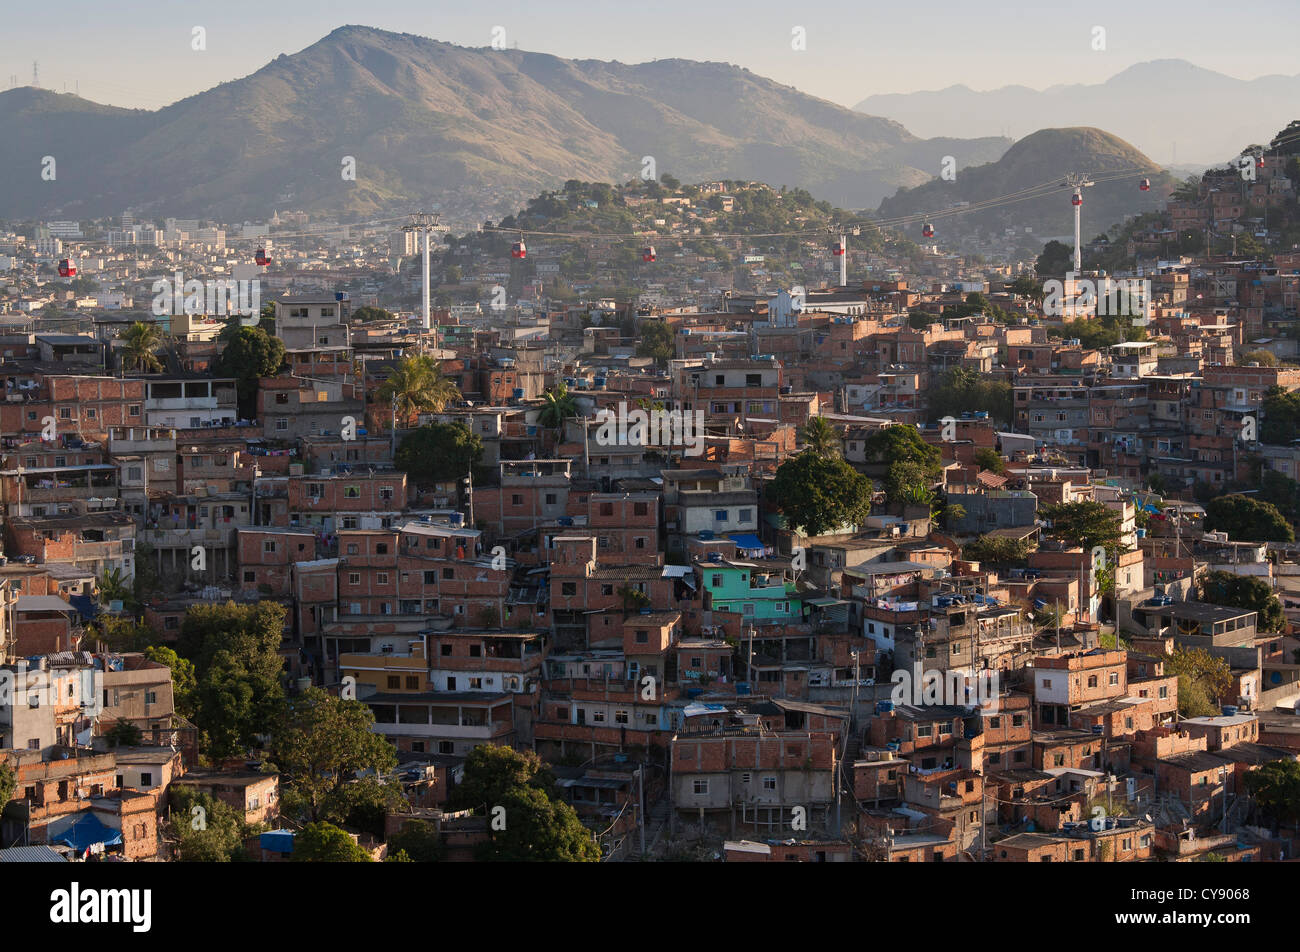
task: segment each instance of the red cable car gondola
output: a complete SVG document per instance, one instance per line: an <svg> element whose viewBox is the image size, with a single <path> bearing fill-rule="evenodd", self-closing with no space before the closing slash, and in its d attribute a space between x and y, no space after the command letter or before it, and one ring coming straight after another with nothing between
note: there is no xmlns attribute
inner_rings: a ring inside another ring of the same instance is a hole
<svg viewBox="0 0 1300 952"><path fill-rule="evenodd" d="M844 243L840 241L836 241L832 247L832 254L837 257L845 255L846 251Z"/></svg>
<svg viewBox="0 0 1300 952"><path fill-rule="evenodd" d="M272 260L268 255L264 247L256 248L255 259L256 264L264 267L269 265Z"/></svg>
<svg viewBox="0 0 1300 952"><path fill-rule="evenodd" d="M526 258L527 251L525 243L522 239L512 244L511 253L511 257L515 259L522 259Z"/></svg>
<svg viewBox="0 0 1300 952"><path fill-rule="evenodd" d="M77 269L75 260L71 258L65 258L60 260L58 267L58 272L61 277L74 277L77 273Z"/></svg>
<svg viewBox="0 0 1300 952"><path fill-rule="evenodd" d="M1081 195L1077 191L1072 197L1072 206L1078 207L1082 205L1083 201Z"/></svg>
<svg viewBox="0 0 1300 952"><path fill-rule="evenodd" d="M654 246L647 246L642 249L642 258L643 262L654 262L656 259L656 252Z"/></svg>
<svg viewBox="0 0 1300 952"><path fill-rule="evenodd" d="M1139 186L1140 190L1145 192L1150 190L1150 184L1149 179L1141 179Z"/></svg>
<svg viewBox="0 0 1300 952"><path fill-rule="evenodd" d="M923 225L922 232L923 237L927 238L933 238L935 234L935 228L928 222Z"/></svg>

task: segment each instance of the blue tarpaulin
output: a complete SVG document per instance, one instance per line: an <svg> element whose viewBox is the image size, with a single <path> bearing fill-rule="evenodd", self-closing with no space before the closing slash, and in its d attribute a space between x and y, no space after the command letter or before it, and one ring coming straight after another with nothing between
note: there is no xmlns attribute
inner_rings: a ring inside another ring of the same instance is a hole
<svg viewBox="0 0 1300 952"><path fill-rule="evenodd" d="M86 812L60 833L51 838L53 843L69 846L78 852L82 852L94 844L109 846L122 844L122 837L120 832L104 825L92 812Z"/></svg>
<svg viewBox="0 0 1300 952"><path fill-rule="evenodd" d="M749 551L762 551L766 548L763 543L757 535L751 534L736 533L734 534L729 534L729 538L735 542L738 550Z"/></svg>
<svg viewBox="0 0 1300 952"><path fill-rule="evenodd" d="M294 838L294 832L287 830L279 830L261 833L258 845L263 849L273 852L288 854L293 852Z"/></svg>

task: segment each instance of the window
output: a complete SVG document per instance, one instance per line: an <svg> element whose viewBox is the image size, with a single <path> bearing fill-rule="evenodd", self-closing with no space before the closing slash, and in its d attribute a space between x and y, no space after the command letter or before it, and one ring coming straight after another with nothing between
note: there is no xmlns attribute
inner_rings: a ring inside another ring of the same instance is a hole
<svg viewBox="0 0 1300 952"><path fill-rule="evenodd" d="M389 581L389 577L388 573L377 573L376 578L377 584L382 585L387 585Z"/></svg>
<svg viewBox="0 0 1300 952"><path fill-rule="evenodd" d="M387 676L387 685L388 689L393 690L400 689L401 684L401 680L400 676Z"/></svg>
<svg viewBox="0 0 1300 952"><path fill-rule="evenodd" d="M360 585L360 573L349 573L348 579L349 585Z"/></svg>
<svg viewBox="0 0 1300 952"><path fill-rule="evenodd" d="M762 788L767 791L775 791L777 787L776 778L775 776L764 776L762 779Z"/></svg>
<svg viewBox="0 0 1300 952"><path fill-rule="evenodd" d="M418 690L419 686L419 676L406 676L405 681L405 686L407 690Z"/></svg>
<svg viewBox="0 0 1300 952"><path fill-rule="evenodd" d="M276 552L276 542L272 540L265 540L263 544L263 550L264 554L272 554Z"/></svg>
<svg viewBox="0 0 1300 952"><path fill-rule="evenodd" d="M629 716L627 711L621 711L615 710L615 722L619 724L627 724L629 721Z"/></svg>
<svg viewBox="0 0 1300 952"><path fill-rule="evenodd" d="M637 644L648 644L648 630L636 630L635 632L634 639Z"/></svg>
<svg viewBox="0 0 1300 952"><path fill-rule="evenodd" d="M709 792L709 779L695 779L693 782L693 793L696 795L707 795Z"/></svg>
<svg viewBox="0 0 1300 952"><path fill-rule="evenodd" d="M728 519L728 511L724 509L714 511L714 518L715 522L726 522Z"/></svg>
<svg viewBox="0 0 1300 952"><path fill-rule="evenodd" d="M561 586L561 593L565 596L576 596L576 582L563 582Z"/></svg>
<svg viewBox="0 0 1300 952"><path fill-rule="evenodd" d="M155 705L157 701L156 691L150 690L145 692L144 702L146 706Z"/></svg>

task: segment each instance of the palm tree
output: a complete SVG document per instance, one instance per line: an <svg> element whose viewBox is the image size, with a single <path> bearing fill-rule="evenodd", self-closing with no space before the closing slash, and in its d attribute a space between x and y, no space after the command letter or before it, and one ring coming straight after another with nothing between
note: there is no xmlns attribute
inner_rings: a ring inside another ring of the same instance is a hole
<svg viewBox="0 0 1300 952"><path fill-rule="evenodd" d="M404 422L408 422L422 412L440 412L450 403L461 398L461 393L451 379L443 375L441 364L426 354L405 356L376 391L376 400L382 403L392 403L394 414Z"/></svg>
<svg viewBox="0 0 1300 952"><path fill-rule="evenodd" d="M837 430L827 421L821 417L811 417L802 429L800 435L806 451L810 451L818 456L829 458L839 457L842 453L842 440Z"/></svg>
<svg viewBox="0 0 1300 952"><path fill-rule="evenodd" d="M162 346L164 338L161 330L156 323L150 322L136 321L128 327L122 335L123 347L123 365L138 372L159 371L164 367L155 352Z"/></svg>
<svg viewBox="0 0 1300 952"><path fill-rule="evenodd" d="M565 383L561 381L554 390L547 391L544 395L544 403L539 412L539 423L555 430L558 443L561 436L564 423L567 419L576 416L578 411L576 399Z"/></svg>

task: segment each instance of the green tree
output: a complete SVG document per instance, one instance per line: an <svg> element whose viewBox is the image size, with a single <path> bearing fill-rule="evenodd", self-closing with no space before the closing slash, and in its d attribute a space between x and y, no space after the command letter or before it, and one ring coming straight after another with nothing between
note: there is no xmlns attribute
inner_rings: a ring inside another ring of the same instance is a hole
<svg viewBox="0 0 1300 952"><path fill-rule="evenodd" d="M675 356L675 333L673 328L662 320L648 320L641 323L639 330L640 338L637 344L636 352L637 356L651 358L661 367Z"/></svg>
<svg viewBox="0 0 1300 952"><path fill-rule="evenodd" d="M870 513L873 483L844 460L819 456L811 452L803 452L785 461L767 486L765 495L784 515L790 528L799 530L809 537L820 535L844 525L862 524Z"/></svg>
<svg viewBox="0 0 1300 952"><path fill-rule="evenodd" d="M1259 577L1238 575L1225 571L1211 571L1202 576L1198 583L1198 597L1201 602L1257 612L1257 629L1262 632L1275 632L1284 630L1286 621L1282 605L1267 582Z"/></svg>
<svg viewBox="0 0 1300 952"><path fill-rule="evenodd" d="M122 652L139 651L151 645L156 637L152 628L129 617L104 614L94 621L93 626L97 639L103 642L111 651Z"/></svg>
<svg viewBox="0 0 1300 952"><path fill-rule="evenodd" d="M330 823L319 822L309 824L295 835L292 856L293 862L373 862L368 853L358 845L346 831Z"/></svg>
<svg viewBox="0 0 1300 952"><path fill-rule="evenodd" d="M9 803L12 798L17 786L17 776L14 769L7 759L0 758L0 808Z"/></svg>
<svg viewBox="0 0 1300 952"><path fill-rule="evenodd" d="M1245 351L1239 355L1236 363L1240 366L1247 366L1252 363L1257 363L1262 367L1276 367L1278 364L1278 360L1275 354L1266 350L1258 349Z"/></svg>
<svg viewBox="0 0 1300 952"><path fill-rule="evenodd" d="M191 661L178 655L170 646L150 646L145 649L144 654L148 660L164 665L170 669L171 675L174 707L176 712L187 718L194 717L195 694L197 687L194 665Z"/></svg>
<svg viewBox="0 0 1300 952"><path fill-rule="evenodd" d="M394 852L404 852L412 862L437 862L443 859L444 853L443 845L436 828L432 823L421 821L408 821L401 830L388 838L390 859Z"/></svg>
<svg viewBox="0 0 1300 952"><path fill-rule="evenodd" d="M495 829L493 824L489 824L489 840L476 848L476 860L492 862L598 862L602 854L592 835L581 823L576 813L567 803L550 799L542 790L527 786L516 786L505 792L497 805L504 808L504 829Z"/></svg>
<svg viewBox="0 0 1300 952"><path fill-rule="evenodd" d="M394 407L399 423L412 423L421 412L439 413L449 404L462 398L461 392L449 378L443 375L441 365L425 354L413 354L403 358L376 390L375 399L378 404Z"/></svg>
<svg viewBox="0 0 1300 952"><path fill-rule="evenodd" d="M1261 420L1259 430L1260 441L1267 444L1287 445L1300 437L1300 391L1290 391L1278 386L1273 386L1266 392L1261 404Z"/></svg>
<svg viewBox="0 0 1300 952"><path fill-rule="evenodd" d="M176 858L183 862L227 862L248 860L243 843L246 838L262 828L258 826L250 826L232 806L192 787L174 783L168 790L170 809L168 824L171 839L176 843L175 850Z"/></svg>
<svg viewBox="0 0 1300 952"><path fill-rule="evenodd" d="M449 423L435 423L421 427L406 434L399 445L395 458L395 466L406 473L417 487L426 488L438 483L464 478L481 461L484 451L481 439L462 422Z"/></svg>
<svg viewBox="0 0 1300 952"><path fill-rule="evenodd" d="M1274 823L1280 825L1300 826L1300 762L1291 759L1267 762L1258 769L1247 773L1244 778L1245 785L1260 811Z"/></svg>
<svg viewBox="0 0 1300 952"><path fill-rule="evenodd" d="M284 696L282 683L283 661L279 653L287 611L278 601L243 605L229 603L192 605L183 621L177 645L179 654L193 662L195 671L194 721L206 737L208 752L215 757L233 756L255 745L257 735L266 734L278 713Z"/></svg>
<svg viewBox="0 0 1300 952"><path fill-rule="evenodd" d="M1121 514L1099 502L1082 501L1071 503L1062 503L1038 507L1038 517L1051 523L1051 528L1045 531L1053 537L1088 551L1097 546L1103 546L1109 553L1119 548L1122 537Z"/></svg>
<svg viewBox="0 0 1300 952"><path fill-rule="evenodd" d="M951 531L954 524L959 522L965 518L967 514L965 507L959 504L945 504L940 511L940 517L945 529Z"/></svg>
<svg viewBox="0 0 1300 952"><path fill-rule="evenodd" d="M1212 499L1206 504L1205 531L1226 531L1231 541L1268 542L1295 542L1295 532L1275 505L1243 495L1226 495Z"/></svg>
<svg viewBox="0 0 1300 952"><path fill-rule="evenodd" d="M453 802L461 809L488 808L500 804L507 792L517 787L528 786L537 788L549 795L555 781L549 769L534 751L519 751L509 747L489 744L476 746L467 754L462 780L453 793Z"/></svg>
<svg viewBox="0 0 1300 952"><path fill-rule="evenodd" d="M285 359L285 345L277 338L269 335L261 326L248 327L238 325L211 368L214 376L235 378L239 412L244 419L252 419L257 417L257 396L260 379L277 375Z"/></svg>
<svg viewBox="0 0 1300 952"><path fill-rule="evenodd" d="M864 459L871 464L887 466L900 461L913 461L920 464L928 480L937 481L942 471L942 455L939 449L926 443L915 426L906 424L883 427L864 441Z"/></svg>
<svg viewBox="0 0 1300 952"><path fill-rule="evenodd" d="M800 431L800 437L804 445L805 450L819 456L828 457L838 457L842 455L842 440L838 431L824 417L811 417Z"/></svg>
<svg viewBox="0 0 1300 952"><path fill-rule="evenodd" d="M1056 240L1050 240L1044 247L1043 251L1036 260L1035 269L1036 273L1040 279L1062 278L1072 266L1073 260L1073 248Z"/></svg>
<svg viewBox="0 0 1300 952"><path fill-rule="evenodd" d="M562 439L564 422L577 415L578 410L575 396L562 380L555 388L544 393L543 404L538 413L538 423L555 431L557 443Z"/></svg>
<svg viewBox="0 0 1300 952"><path fill-rule="evenodd" d="M121 746L139 746L143 740L143 733L140 727L125 719L118 719L105 734L106 739L109 745L114 748Z"/></svg>
<svg viewBox="0 0 1300 952"><path fill-rule="evenodd" d="M158 371L163 369L163 365L156 355L165 338L160 327L154 322L135 321L122 334L122 346L123 365L126 369L138 372Z"/></svg>
<svg viewBox="0 0 1300 952"><path fill-rule="evenodd" d="M962 545L962 559L993 565L1009 565L1022 564L1028 559L1029 547L1026 541L984 535Z"/></svg>
<svg viewBox="0 0 1300 952"><path fill-rule="evenodd" d="M345 821L349 805L345 796L345 787L361 774L383 775L394 768L397 762L395 750L387 738L373 732L374 715L366 705L358 701L339 699L314 686L287 700L272 731L271 756L280 772L286 806L292 803L299 814L313 822L325 819Z"/></svg>
<svg viewBox="0 0 1300 952"><path fill-rule="evenodd" d="M991 447L985 447L976 451L974 455L974 462L982 469L1001 475L1006 472L1006 463L1001 454Z"/></svg>
<svg viewBox="0 0 1300 952"><path fill-rule="evenodd" d="M1212 716L1220 712L1218 699L1231 682L1231 672L1226 660L1212 655L1204 649L1198 648L1185 649L1179 648L1165 658L1165 671L1178 677L1178 712L1185 717Z"/></svg>
<svg viewBox="0 0 1300 952"><path fill-rule="evenodd" d="M351 323L362 324L381 322L390 322L396 320L396 315L385 309L372 306L362 306L352 311L350 317Z"/></svg>
<svg viewBox="0 0 1300 952"><path fill-rule="evenodd" d="M934 481L925 465L913 459L904 459L894 462L889 466L884 483L887 498L890 503L918 506L930 506L936 498L933 488Z"/></svg>

